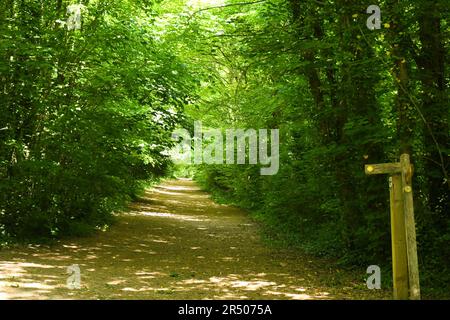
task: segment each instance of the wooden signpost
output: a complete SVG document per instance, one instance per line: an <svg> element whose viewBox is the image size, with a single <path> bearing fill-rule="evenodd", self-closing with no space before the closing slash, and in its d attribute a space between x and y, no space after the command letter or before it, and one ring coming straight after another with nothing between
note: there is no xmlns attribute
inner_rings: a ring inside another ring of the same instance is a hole
<svg viewBox="0 0 450 320"><path fill-rule="evenodd" d="M394 299L408 299L416 300L420 299L420 290L415 225L413 204L412 181L413 170L408 154L402 154L400 158L400 162L383 164L371 164L365 166L365 171L367 175L382 174L389 174L390 202L391 226L392 252L393 276Z"/></svg>

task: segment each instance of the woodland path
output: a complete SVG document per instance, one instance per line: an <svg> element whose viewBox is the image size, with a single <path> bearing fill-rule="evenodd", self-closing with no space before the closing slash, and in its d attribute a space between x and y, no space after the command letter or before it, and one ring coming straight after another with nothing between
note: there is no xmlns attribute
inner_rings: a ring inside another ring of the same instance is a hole
<svg viewBox="0 0 450 320"><path fill-rule="evenodd" d="M139 201L132 204L129 211L119 214L116 223L106 232L100 232L95 236L60 241L49 246L35 245L16 247L0 251L0 299L372 299L389 298L389 292L367 289L364 282L365 270L355 274L329 267L327 261L303 255L293 250L272 247L262 241L258 224L251 220L246 213L235 207L217 204L191 180L169 180L147 191ZM81 271L81 289L71 290L66 287L67 267L77 263Z"/></svg>

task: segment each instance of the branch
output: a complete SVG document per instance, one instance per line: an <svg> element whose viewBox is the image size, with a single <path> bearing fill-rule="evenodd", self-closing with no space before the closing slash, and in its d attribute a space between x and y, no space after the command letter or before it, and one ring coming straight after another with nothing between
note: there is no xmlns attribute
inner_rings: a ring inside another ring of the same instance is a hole
<svg viewBox="0 0 450 320"><path fill-rule="evenodd" d="M198 10L193 13L192 12L191 18L197 14L203 11L205 11L215 9L220 9L233 6L237 6L250 5L262 3L268 1L266 0L257 0L259 1L247 2L241 2L237 3L229 4L218 6L209 7L201 9Z"/></svg>
<svg viewBox="0 0 450 320"><path fill-rule="evenodd" d="M438 153L440 160L439 166L440 166L443 173L446 181L450 188L450 181L448 173L446 167L442 151L438 142L429 123L422 112L418 104L415 99L407 89L399 81L398 85L400 88L406 95L416 110L419 116L425 125L434 143ZM360 26L359 30L367 44L371 46L370 42L369 42ZM389 63L381 56L376 57L381 60L381 61L385 66L389 66ZM390 72L394 79L397 77L391 69Z"/></svg>

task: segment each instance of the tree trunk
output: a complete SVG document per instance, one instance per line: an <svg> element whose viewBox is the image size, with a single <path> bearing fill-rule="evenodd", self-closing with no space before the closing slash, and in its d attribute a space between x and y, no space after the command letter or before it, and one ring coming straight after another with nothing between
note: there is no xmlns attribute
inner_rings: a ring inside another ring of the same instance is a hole
<svg viewBox="0 0 450 320"><path fill-rule="evenodd" d="M428 125L424 131L424 140L427 156L425 165L428 179L429 207L432 211L437 212L446 213L450 212L450 183L447 172L450 164L449 158L450 142L448 137L449 131L449 124L448 99L446 94L445 75L444 77L445 65L445 49L443 43L443 37L441 29L441 13L446 8L440 8L439 2L430 1L426 1L418 9L419 35L422 46L420 54L417 58L417 62L420 72L420 80L423 88L422 101L422 111Z"/></svg>

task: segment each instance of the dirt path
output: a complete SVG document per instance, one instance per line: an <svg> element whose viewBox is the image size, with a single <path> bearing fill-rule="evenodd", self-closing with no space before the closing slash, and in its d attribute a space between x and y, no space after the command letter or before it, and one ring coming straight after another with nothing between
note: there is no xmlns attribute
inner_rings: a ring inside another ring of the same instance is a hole
<svg viewBox="0 0 450 320"><path fill-rule="evenodd" d="M0 299L370 299L387 297L385 291L370 291L364 287L364 269L358 277L328 267L325 261L309 258L292 251L270 248L261 242L257 227L242 211L236 208L216 204L190 180L172 180L148 191L140 201L132 205L130 212L121 213L117 223L109 230L92 237L60 242L51 246L31 246L0 251ZM77 263L81 271L81 289L71 290L66 287L67 267Z"/></svg>

